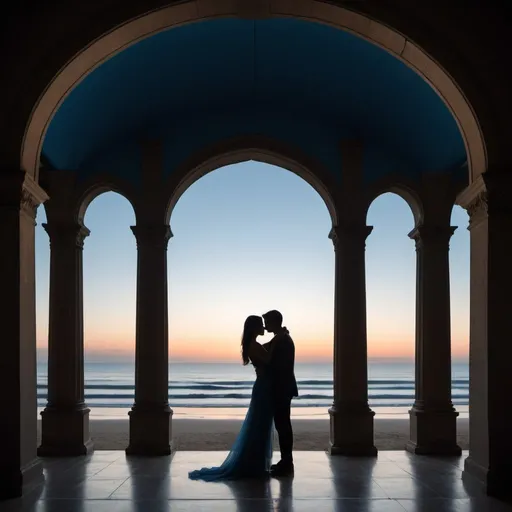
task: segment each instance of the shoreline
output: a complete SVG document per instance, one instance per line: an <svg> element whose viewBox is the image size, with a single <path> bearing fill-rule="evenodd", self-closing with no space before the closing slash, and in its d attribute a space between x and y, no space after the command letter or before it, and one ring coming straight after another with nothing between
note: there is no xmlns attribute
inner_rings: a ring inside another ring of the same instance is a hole
<svg viewBox="0 0 512 512"><path fill-rule="evenodd" d="M197 451L224 451L230 449L240 429L243 418L220 419L216 418L180 418L174 416L172 421L173 439L174 446L178 450ZM296 418L292 417L292 424L294 432L294 449L313 451L327 449L329 442L329 418L323 417ZM90 432L96 450L123 450L128 446L129 434L129 426L128 417L121 419L99 419L92 417L90 421ZM409 438L409 418L380 418L376 417L374 421L374 432L375 446L380 450L403 450ZM469 443L469 418L459 417L457 421L457 436L459 446L463 449L468 449ZM38 420L38 445L40 440L41 420Z"/></svg>
<svg viewBox="0 0 512 512"><path fill-rule="evenodd" d="M247 413L248 407L187 407L173 406L173 421L186 419L217 420L243 420ZM90 407L90 421L117 420L123 421L124 420L128 421L128 414L131 407ZM310 407L291 407L291 416L292 420L322 420L329 421L329 407L322 406ZM382 419L409 420L409 411L412 406L378 407L370 407L375 414L375 422ZM466 405L456 405L459 419L469 418L469 407ZM44 409L44 407L38 406L38 416Z"/></svg>

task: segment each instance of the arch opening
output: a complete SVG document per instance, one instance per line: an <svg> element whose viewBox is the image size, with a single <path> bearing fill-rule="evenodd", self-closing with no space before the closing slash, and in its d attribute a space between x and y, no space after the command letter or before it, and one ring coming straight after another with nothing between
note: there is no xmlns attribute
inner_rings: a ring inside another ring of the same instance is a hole
<svg viewBox="0 0 512 512"><path fill-rule="evenodd" d="M134 402L136 298L137 255L135 238L129 227L135 224L135 214L129 201L117 192L96 190L83 209L85 226L91 231L85 240L83 252L84 360L85 401L90 409L91 427L96 449L124 449L122 442L123 435L105 436L101 431L104 423L95 420L110 419L126 420L123 429L128 430L128 418L126 412Z"/></svg>
<svg viewBox="0 0 512 512"><path fill-rule="evenodd" d="M195 166L191 166L190 170L183 180L179 182L178 187L170 187L174 192L167 210L167 219L170 219L173 210L183 193L199 179L220 165L219 162L231 163L244 161L249 158L268 163L275 163L294 172L309 182L322 197L331 215L332 224L338 223L335 214L336 210L335 206L336 198L331 195L335 193L336 186L332 187L333 181L325 182L315 179L318 175L316 171L312 173L308 170L308 166L297 165L293 158L289 162L285 159L276 158L272 152L244 149L246 150L237 150L212 157ZM393 192L397 192L408 202L412 209L416 224L420 223L422 216L422 212L413 193L405 189L400 188L396 189L390 188ZM79 220L83 220L87 207L98 192L104 191L99 189L86 196L78 215ZM475 160L470 157L468 166L472 171L476 168L474 164ZM465 143L469 153L470 144L465 136ZM485 149L482 142L482 150L485 158ZM84 76L94 68L86 70ZM51 116L47 118L47 123L51 121ZM45 133L43 129L40 142ZM347 31L347 26L342 29ZM407 40L403 44L408 45ZM464 136L467 133L463 131Z"/></svg>
<svg viewBox="0 0 512 512"><path fill-rule="evenodd" d="M319 414L324 423L322 432L316 434L319 448L328 442L328 408L332 403L332 363L334 252L328 236L331 225L330 215L318 194L308 183L288 170L256 161L246 161L217 168L197 179L175 202L171 219L173 235L168 253L170 354L170 404L177 417L198 415L202 417L243 417L249 401L254 371L242 365L240 354L240 335L245 318L251 314L260 315L271 309L280 310L296 344L296 373L302 397L294 401L293 418L298 419ZM172 428L180 446L191 447L178 422ZM207 387L220 388L202 390L199 396L192 391L199 381ZM298 421L295 429L304 430L308 426ZM187 383L188 390L175 389ZM269 341L271 337L267 333L261 341ZM219 449L228 449L229 443L225 442Z"/></svg>
<svg viewBox="0 0 512 512"><path fill-rule="evenodd" d="M35 238L35 268L36 272L35 281L36 294L35 299L36 313L37 387L37 418L46 405L47 397L48 373L48 339L49 317L49 295L50 285L49 281L50 263L50 248L49 237L43 226L47 221L45 207L41 205L37 208L36 215ZM41 441L41 433L40 422L38 422L37 439L38 446Z"/></svg>
<svg viewBox="0 0 512 512"><path fill-rule="evenodd" d="M375 419L376 447L382 449L390 449L382 435L379 420L386 418L399 418L403 420L397 434L404 446L408 437L409 410L415 399L415 339L416 261L414 243L407 235L415 228L417 220L413 207L402 195L395 192L387 192L378 196L371 204L367 214L367 224L374 227L368 238L366 252L367 285L368 365L368 389L370 406L376 413Z"/></svg>
<svg viewBox="0 0 512 512"><path fill-rule="evenodd" d="M452 373L452 401L459 414L457 421L457 434L459 446L463 449L468 449L470 432L469 427L469 343L470 297L470 250L469 215L461 206L454 205L452 210L450 225L457 227L450 241L450 288Z"/></svg>

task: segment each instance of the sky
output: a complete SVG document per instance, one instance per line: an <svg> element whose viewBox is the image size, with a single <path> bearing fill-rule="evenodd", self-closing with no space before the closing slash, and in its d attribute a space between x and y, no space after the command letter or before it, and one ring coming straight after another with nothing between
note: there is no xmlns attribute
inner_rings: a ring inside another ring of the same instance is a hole
<svg viewBox="0 0 512 512"><path fill-rule="evenodd" d="M190 186L177 203L171 217L172 237L168 247L169 341L171 361L238 361L241 329L246 316L279 308L296 344L297 362L332 362L334 303L334 250L329 235L331 219L323 200L311 186L292 172L260 162L246 162L221 168L205 176ZM130 227L136 221L129 201L110 191L99 196L88 206L84 224L92 231L84 245L84 332L86 361L133 360L135 351L136 245ZM367 224L374 228L366 242L368 358L410 359L414 357L415 306L415 273L416 259L414 243L407 235L414 228L413 216L408 204L396 194L386 193L377 198L368 210ZM455 206L452 215L452 225L457 226L450 248L451 280L452 352L453 359L467 361L469 342L469 247L468 216L462 208ZM36 237L36 277L37 341L40 353L44 355L48 335L49 239L41 224L46 221L44 209L40 207L37 216Z"/></svg>

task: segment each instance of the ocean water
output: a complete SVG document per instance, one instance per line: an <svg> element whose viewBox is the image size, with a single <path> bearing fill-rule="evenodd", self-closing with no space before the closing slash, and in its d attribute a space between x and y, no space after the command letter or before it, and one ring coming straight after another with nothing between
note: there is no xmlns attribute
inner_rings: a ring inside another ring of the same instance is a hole
<svg viewBox="0 0 512 512"><path fill-rule="evenodd" d="M243 416L249 404L255 373L252 367L234 363L174 363L169 366L169 403L176 417L204 417L235 418ZM134 401L134 365L125 363L108 363L90 362L85 364L85 399L91 410L91 418L124 418ZM381 417L405 417L414 400L414 364L407 362L380 362L368 364L368 390L370 407ZM299 389L299 397L293 400L293 417L313 418L327 416L327 411L333 400L333 380L332 363L319 364L297 363L295 371ZM468 385L468 364L454 363L452 367L452 401L462 416L467 415L469 394ZM41 411L46 404L47 382L47 368L45 364L38 363L38 406Z"/></svg>

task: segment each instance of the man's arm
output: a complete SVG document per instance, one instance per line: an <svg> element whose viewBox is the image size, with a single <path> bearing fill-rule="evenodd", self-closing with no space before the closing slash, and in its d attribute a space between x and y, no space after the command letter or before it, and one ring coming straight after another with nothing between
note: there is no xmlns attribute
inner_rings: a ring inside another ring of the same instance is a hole
<svg viewBox="0 0 512 512"><path fill-rule="evenodd" d="M292 340L289 338L283 343L282 352L282 361L283 373L287 374L289 375L293 373L293 369L295 356L295 348Z"/></svg>
<svg viewBox="0 0 512 512"><path fill-rule="evenodd" d="M276 370L275 373L275 377L278 381L287 380L288 376L293 373L294 357L294 346L290 337L283 337L279 342L278 346L275 351L272 359L271 364Z"/></svg>

